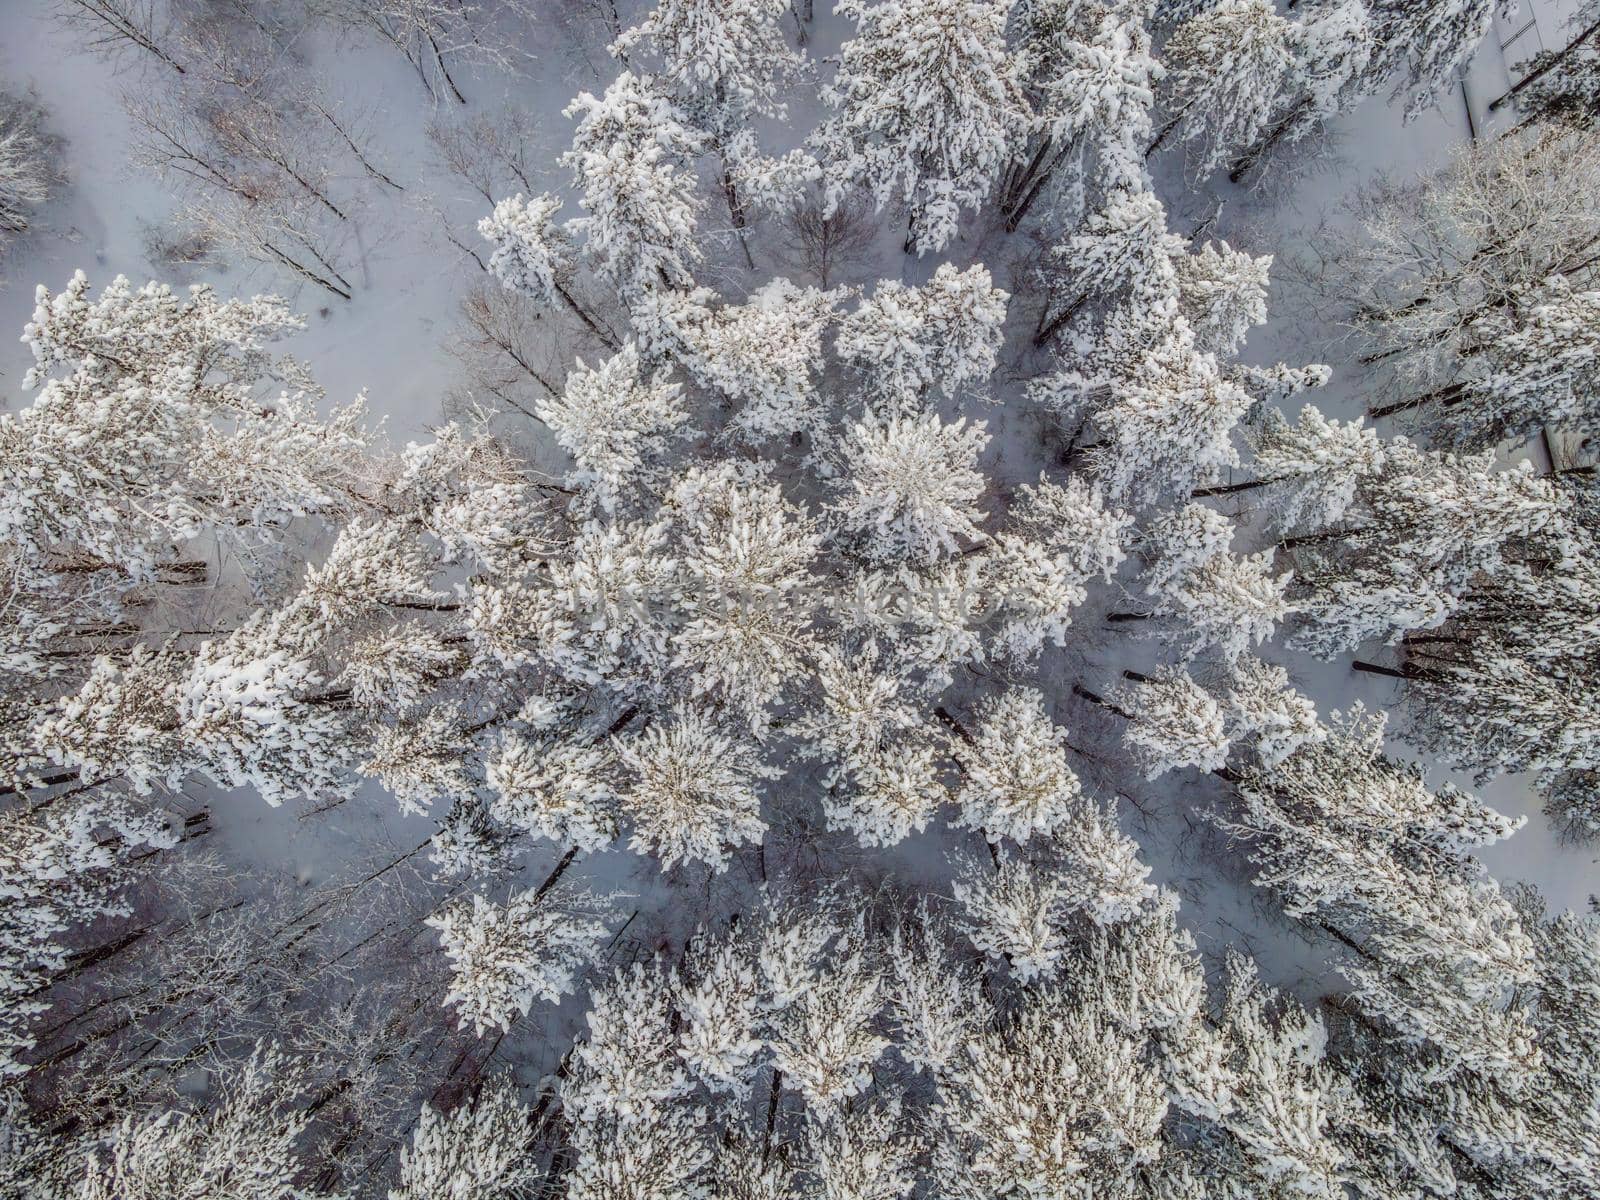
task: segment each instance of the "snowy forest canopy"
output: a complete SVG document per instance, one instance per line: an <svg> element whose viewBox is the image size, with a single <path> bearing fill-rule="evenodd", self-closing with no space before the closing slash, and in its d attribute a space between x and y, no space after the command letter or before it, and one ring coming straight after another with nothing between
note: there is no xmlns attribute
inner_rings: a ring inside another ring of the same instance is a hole
<svg viewBox="0 0 1600 1200"><path fill-rule="evenodd" d="M1600 835L1600 495L1600 3L1507 10L1480 0L839 0L219 0L32 0L9 8L0 56L0 312L20 317L0 422L0 1200L1517 1200L1600 1197L1600 911L1579 907Z"/></svg>

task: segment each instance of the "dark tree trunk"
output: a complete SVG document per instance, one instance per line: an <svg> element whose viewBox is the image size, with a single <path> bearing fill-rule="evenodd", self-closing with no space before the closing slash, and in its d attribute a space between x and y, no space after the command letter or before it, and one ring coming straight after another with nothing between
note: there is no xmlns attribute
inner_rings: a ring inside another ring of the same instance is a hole
<svg viewBox="0 0 1600 1200"><path fill-rule="evenodd" d="M1600 28L1600 21L1596 21L1584 30L1566 46L1542 66L1521 80L1489 105L1489 112L1496 111L1526 88L1565 61L1574 52L1588 41Z"/></svg>

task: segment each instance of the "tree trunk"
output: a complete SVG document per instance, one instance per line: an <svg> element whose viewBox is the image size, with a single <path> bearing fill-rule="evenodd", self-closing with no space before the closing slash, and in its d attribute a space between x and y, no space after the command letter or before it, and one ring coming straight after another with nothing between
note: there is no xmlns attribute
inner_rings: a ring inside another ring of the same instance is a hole
<svg viewBox="0 0 1600 1200"><path fill-rule="evenodd" d="M724 157L721 178L722 187L734 230L749 269L754 271L755 265L744 231L746 224L743 202L740 198L730 170Z"/></svg>
<svg viewBox="0 0 1600 1200"><path fill-rule="evenodd" d="M1039 171L1028 187L1026 193L1019 202L1015 204L1007 215L1006 224L1006 232L1014 232L1045 188L1060 164L1077 143L1075 140L1059 148L1042 170Z"/></svg>
<svg viewBox="0 0 1600 1200"><path fill-rule="evenodd" d="M1072 690L1075 695L1124 719L1129 720L1133 719L1130 713L1079 684L1074 684Z"/></svg>
<svg viewBox="0 0 1600 1200"><path fill-rule="evenodd" d="M1191 497L1198 498L1236 494L1272 485L1282 481L1276 478L1263 478L1225 485L1215 485L1194 489L1191 493Z"/></svg>
<svg viewBox="0 0 1600 1200"><path fill-rule="evenodd" d="M1088 300L1088 293L1083 293L1060 313L1046 322L1042 322L1033 339L1033 346L1042 348Z"/></svg>
<svg viewBox="0 0 1600 1200"><path fill-rule="evenodd" d="M574 846L569 848L553 869L535 891L534 898L535 902L539 901L553 888L575 859L579 849Z"/></svg>
<svg viewBox="0 0 1600 1200"><path fill-rule="evenodd" d="M555 290L564 302L597 337L609 348L614 351L621 348L614 334L600 326L596 320L581 306L562 284L556 282Z"/></svg>
<svg viewBox="0 0 1600 1200"><path fill-rule="evenodd" d="M935 711L936 717L949 728L965 743L971 745L974 740L970 733L957 718L952 715L942 706L938 706Z"/></svg>
<svg viewBox="0 0 1600 1200"><path fill-rule="evenodd" d="M1600 19L1583 31L1544 65L1521 80L1495 100L1488 107L1490 112L1496 111L1527 87L1561 64L1575 51L1588 41L1600 28Z"/></svg>
<svg viewBox="0 0 1600 1200"><path fill-rule="evenodd" d="M456 100L463 105L467 104L467 100L457 86L451 75L445 60L444 53L434 36L430 34L429 40L439 72L449 87Z"/></svg>
<svg viewBox="0 0 1600 1200"><path fill-rule="evenodd" d="M782 1086L782 1071L774 1065L772 1071L762 1147L762 1162L766 1163L769 1157L774 1134Z"/></svg>
<svg viewBox="0 0 1600 1200"><path fill-rule="evenodd" d="M352 137L332 113L317 101L313 100L310 104L338 134L352 154L370 176L398 191L405 191L404 187L375 166L367 157Z"/></svg>
<svg viewBox="0 0 1600 1200"><path fill-rule="evenodd" d="M1329 530L1295 536L1281 540L1278 544L1281 549L1293 549L1302 546L1340 540L1366 531L1363 527L1343 530Z"/></svg>
<svg viewBox="0 0 1600 1200"><path fill-rule="evenodd" d="M1408 680L1425 679L1430 677L1430 673L1422 671L1407 664L1399 668L1357 660L1352 663L1353 669L1359 672L1375 674L1380 676Z"/></svg>
<svg viewBox="0 0 1600 1200"><path fill-rule="evenodd" d="M1276 123L1268 133L1238 159L1229 173L1229 181L1237 184L1244 175L1258 164L1272 148L1291 128L1310 102L1309 97L1301 99L1289 112Z"/></svg>
<svg viewBox="0 0 1600 1200"><path fill-rule="evenodd" d="M1387 405L1369 408L1367 415L1375 419L1393 415L1400 412L1434 403L1440 403L1447 405L1458 403L1464 396L1466 389L1466 383L1456 383L1422 395Z"/></svg>
<svg viewBox="0 0 1600 1200"><path fill-rule="evenodd" d="M637 706L630 706L608 727L605 736L609 737L617 734L631 722L638 714L640 710Z"/></svg>
<svg viewBox="0 0 1600 1200"><path fill-rule="evenodd" d="M1186 105L1172 116L1159 132L1145 152L1145 158L1147 159L1154 155L1163 145L1167 139L1180 123L1190 105Z"/></svg>
<svg viewBox="0 0 1600 1200"><path fill-rule="evenodd" d="M1014 232L1032 202L1032 187L1037 182L1042 167L1046 177L1056 164L1045 167L1045 160L1054 147L1053 139L1045 138L1025 165L1021 166L1007 182L1007 186L1001 207L1004 215L1008 232Z"/></svg>
<svg viewBox="0 0 1600 1200"><path fill-rule="evenodd" d="M262 249L272 257L293 272L347 301L353 298L351 292L322 276L270 243L261 242Z"/></svg>

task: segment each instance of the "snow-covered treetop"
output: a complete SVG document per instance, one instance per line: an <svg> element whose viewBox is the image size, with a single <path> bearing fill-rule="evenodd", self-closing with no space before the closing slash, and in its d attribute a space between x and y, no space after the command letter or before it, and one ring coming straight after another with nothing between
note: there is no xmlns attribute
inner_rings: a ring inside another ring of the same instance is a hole
<svg viewBox="0 0 1600 1200"><path fill-rule="evenodd" d="M604 512L615 512L620 501L636 487L649 485L660 473L671 438L689 436L685 427L689 419L681 400L679 386L668 381L664 371L647 376L641 369L638 350L631 343L592 370L579 359L568 376L562 396L536 402L534 413L550 428L558 444L574 458L574 470L567 475L568 484L585 492Z"/></svg>
<svg viewBox="0 0 1600 1200"><path fill-rule="evenodd" d="M488 1027L507 1031L515 1020L526 1015L536 1000L555 1003L576 988L579 973L593 961L601 941L607 936L608 901L559 888L543 895L533 888L513 893L504 906L475 893L469 900L452 903L425 921L439 933L440 942L452 965L453 977L443 1003L458 1009L460 1027L471 1026L480 1037Z"/></svg>
<svg viewBox="0 0 1600 1200"><path fill-rule="evenodd" d="M704 255L695 230L699 204L689 168L703 141L652 78L624 70L599 97L583 91L563 112L578 121L570 150L562 156L562 163L573 171L585 216L571 220L567 226L583 239L585 252L595 267L628 299L663 287L690 287L693 268Z"/></svg>
<svg viewBox="0 0 1600 1200"><path fill-rule="evenodd" d="M785 112L777 97L780 85L800 72L806 59L789 48L782 25L788 9L780 0L660 0L640 24L623 32L612 45L612 53L624 58L647 46L663 63L662 79L687 114L720 141L727 138L750 116L779 117Z"/></svg>
<svg viewBox="0 0 1600 1200"><path fill-rule="evenodd" d="M740 438L755 444L800 432L815 435L824 430L826 411L818 394L817 378L822 368L822 342L843 292L800 287L781 277L756 290L743 304L712 307L715 296L709 289L659 293L644 304L646 321L657 337L699 382L741 403L731 426Z"/></svg>
<svg viewBox="0 0 1600 1200"><path fill-rule="evenodd" d="M120 276L91 300L89 281L80 271L59 295L39 288L36 311L23 337L35 359L23 382L39 394L21 411L0 415L0 540L8 544L24 588L44 587L53 569L69 561L104 580L111 596L84 596L105 603L133 584L148 582L177 546L209 533L244 554L277 538L276 529L294 518L316 514L333 519L363 508L365 435L360 401L319 419L303 367L268 355L265 346L304 327L280 299L223 300L198 285L182 296L155 282L136 289Z"/></svg>
<svg viewBox="0 0 1600 1200"><path fill-rule="evenodd" d="M983 384L994 370L1006 312L1007 293L994 287L989 271L979 263L962 272L945 262L922 287L909 287L892 280L879 280L872 295L840 322L836 346L839 357L862 373L871 403L881 410L917 410L935 385L945 397L955 396L964 388Z"/></svg>
<svg viewBox="0 0 1600 1200"><path fill-rule="evenodd" d="M893 561L919 559L926 562L955 553L963 540L979 537L977 503L985 483L976 467L977 457L989 440L984 422L943 424L934 413L922 416L856 423L847 431L842 449L841 478L845 491L830 508L835 521L849 534L861 538L863 552L869 559Z"/></svg>
<svg viewBox="0 0 1600 1200"><path fill-rule="evenodd" d="M928 0L875 4L846 0L836 11L855 22L857 31L841 47L838 72L823 93L835 112L814 134L813 143L826 168L830 203L836 203L848 187L864 183L881 207L897 199L912 206L909 244L920 252L942 249L955 234L960 209L979 206L1027 130L1031 119L1019 83L1019 65L1006 45L1004 9L981 0Z"/></svg>

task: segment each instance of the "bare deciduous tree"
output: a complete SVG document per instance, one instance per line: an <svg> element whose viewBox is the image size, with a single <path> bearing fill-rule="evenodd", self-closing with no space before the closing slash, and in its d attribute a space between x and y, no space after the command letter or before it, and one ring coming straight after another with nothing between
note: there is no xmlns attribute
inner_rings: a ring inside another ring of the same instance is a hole
<svg viewBox="0 0 1600 1200"><path fill-rule="evenodd" d="M820 195L812 194L782 218L780 255L788 266L814 277L822 289L827 289L850 264L864 260L870 252L876 233L875 222L871 208L862 193L852 192L845 196L830 212Z"/></svg>
<svg viewBox="0 0 1600 1200"><path fill-rule="evenodd" d="M58 177L56 141L44 130L46 112L32 96L19 96L0 92L0 235L22 232L29 227L32 211L46 201Z"/></svg>
<svg viewBox="0 0 1600 1200"><path fill-rule="evenodd" d="M134 49L147 53L179 74L187 73L175 44L173 24L156 0L58 0L57 11L61 22L81 34L90 48L107 56L117 56Z"/></svg>

